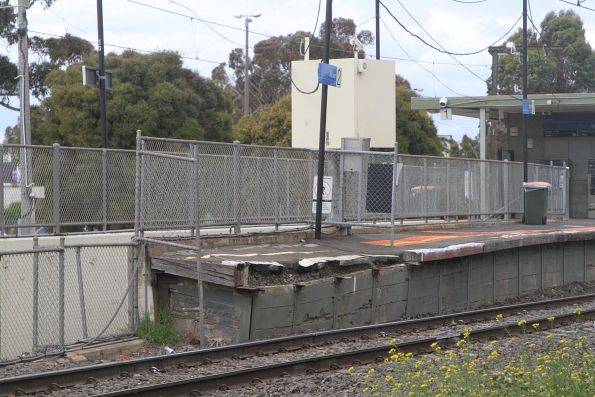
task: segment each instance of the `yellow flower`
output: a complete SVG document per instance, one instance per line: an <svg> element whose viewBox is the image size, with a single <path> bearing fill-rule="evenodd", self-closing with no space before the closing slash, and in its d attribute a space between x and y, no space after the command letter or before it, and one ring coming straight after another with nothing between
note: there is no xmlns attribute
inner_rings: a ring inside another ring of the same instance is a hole
<svg viewBox="0 0 595 397"><path fill-rule="evenodd" d="M575 315L580 316L582 312L582 309L580 308L575 308L575 310L573 312Z"/></svg>
<svg viewBox="0 0 595 397"><path fill-rule="evenodd" d="M503 319L503 315L501 314L497 314L496 319L497 321L501 321Z"/></svg>
<svg viewBox="0 0 595 397"><path fill-rule="evenodd" d="M523 320L518 321L518 326L521 327L525 327L526 325L526 320L523 319Z"/></svg>
<svg viewBox="0 0 595 397"><path fill-rule="evenodd" d="M531 343L528 347L532 349L536 348L536 344L535 343Z"/></svg>
<svg viewBox="0 0 595 397"><path fill-rule="evenodd" d="M540 326L540 324L538 323L533 323L532 326L535 330L538 330Z"/></svg>
<svg viewBox="0 0 595 397"><path fill-rule="evenodd" d="M546 319L551 323L553 323L555 319L555 317L553 316L551 316Z"/></svg>
<svg viewBox="0 0 595 397"><path fill-rule="evenodd" d="M499 354L495 349L494 351L492 351L488 357L490 359L494 359L498 358Z"/></svg>
<svg viewBox="0 0 595 397"><path fill-rule="evenodd" d="M394 378L393 377L392 375L386 375L385 377L385 381L388 383L392 383Z"/></svg>
<svg viewBox="0 0 595 397"><path fill-rule="evenodd" d="M496 346L497 342L498 341L494 340L490 342L491 347L492 346Z"/></svg>

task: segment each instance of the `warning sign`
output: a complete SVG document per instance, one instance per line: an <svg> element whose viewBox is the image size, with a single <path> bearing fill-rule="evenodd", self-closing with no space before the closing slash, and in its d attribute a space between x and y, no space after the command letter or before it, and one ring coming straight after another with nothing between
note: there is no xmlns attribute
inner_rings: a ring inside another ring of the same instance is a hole
<svg viewBox="0 0 595 397"><path fill-rule="evenodd" d="M330 214L332 206L332 185L333 180L332 176L324 176L323 179L322 205L322 214ZM316 212L318 177L314 176L313 188L312 207L312 213L316 213Z"/></svg>

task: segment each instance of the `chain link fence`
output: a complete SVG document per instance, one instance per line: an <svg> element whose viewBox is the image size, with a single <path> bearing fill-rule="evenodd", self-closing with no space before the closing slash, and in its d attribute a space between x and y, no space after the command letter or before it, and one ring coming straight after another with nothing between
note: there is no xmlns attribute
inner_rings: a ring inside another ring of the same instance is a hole
<svg viewBox="0 0 595 397"><path fill-rule="evenodd" d="M110 228L132 228L134 223L135 151L61 147L57 144L51 147L12 145L1 145L0 149L3 159L0 199L4 210L0 215L0 228L4 235L21 235L44 234L77 231L106 230Z"/></svg>
<svg viewBox="0 0 595 397"><path fill-rule="evenodd" d="M185 141L141 137L140 190L141 230L193 227L195 209L199 211L200 226L233 226L238 233L241 225L313 222L313 202L314 182L317 171L317 152L311 150ZM322 216L326 224L361 225L378 224L395 219L507 217L523 212L522 163L405 155L389 152L358 152L327 150L325 160L325 175L332 178L330 210ZM549 194L548 214L564 215L566 207L566 168L531 164L529 170L529 179L546 181L552 184ZM392 180L396 171L394 191Z"/></svg>
<svg viewBox="0 0 595 397"><path fill-rule="evenodd" d="M0 197L4 211L0 211L0 229L4 235L23 235L131 228L135 221L135 193L140 210L138 216L141 230L188 229L195 227L194 215L198 211L201 227L229 226L238 231L241 225L312 223L313 189L317 166L317 152L312 150L177 140L142 137L138 151L11 145L2 145L0 149L4 159ZM506 216L523 212L522 163L404 155L382 152L354 152L328 150L325 159L325 175L332 177L332 201L330 213L323 216L327 223L362 224L387 221L392 215L395 219ZM529 179L551 182L548 209L549 214L564 214L566 207L567 171L563 167L529 164ZM137 160L139 162L138 193L135 188ZM396 172L394 198L392 189L393 167Z"/></svg>
<svg viewBox="0 0 595 397"><path fill-rule="evenodd" d="M33 250L4 251L0 257L0 362L10 361L63 352L70 345L131 334L138 318L138 304L135 292L138 284L138 274L131 260L132 244L78 245L64 245L63 240L58 247L39 247L35 238Z"/></svg>

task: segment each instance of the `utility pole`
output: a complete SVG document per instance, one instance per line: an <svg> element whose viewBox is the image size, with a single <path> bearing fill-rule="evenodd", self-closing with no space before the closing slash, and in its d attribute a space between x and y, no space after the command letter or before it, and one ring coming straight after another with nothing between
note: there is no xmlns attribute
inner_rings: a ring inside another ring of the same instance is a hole
<svg viewBox="0 0 595 397"><path fill-rule="evenodd" d="M20 105L20 126L21 144L26 145L31 145L30 99L29 94L28 42L28 24L26 16L26 12L30 5L29 0L18 0L18 7L17 28L18 40L18 64L20 83L19 93ZM32 206L30 194L30 190L32 186L31 161L27 148L23 148L20 155L21 181L21 224L32 224ZM22 234L32 234L28 228L24 228Z"/></svg>
<svg viewBox="0 0 595 397"><path fill-rule="evenodd" d="M380 11L379 4L380 0L375 0L375 21L376 27L375 25L376 33L376 59L380 61L380 27L379 22L380 24L380 19L379 15Z"/></svg>
<svg viewBox="0 0 595 397"><path fill-rule="evenodd" d="M321 101L321 112L320 125L319 142L318 165L318 169L316 206L315 227L315 239L321 240L322 206L324 170L325 150L326 122L327 110L328 87L326 84L322 84ZM327 0L326 5L325 33L323 55L322 63L329 64L330 42L330 35L332 27L332 0Z"/></svg>
<svg viewBox="0 0 595 397"><path fill-rule="evenodd" d="M100 105L100 121L102 141L102 148L106 149L108 145L107 126L106 103L106 82L104 48L103 16L102 0L97 0L97 12L98 34L99 71Z"/></svg>
<svg viewBox="0 0 595 397"><path fill-rule="evenodd" d="M527 100L528 88L528 50L527 27L527 0L523 0L523 48L522 52L523 60L522 93L523 99L523 103ZM523 181L528 182L528 148L527 125L527 116L523 110L522 112L522 127L523 149Z"/></svg>
<svg viewBox="0 0 595 397"><path fill-rule="evenodd" d="M249 54L249 23L253 21L253 19L260 17L263 14L249 15L240 15L234 15L234 17L239 18L245 18L245 51L244 80L244 106L243 113L245 117L250 114L249 98L250 84L249 65L250 61Z"/></svg>
<svg viewBox="0 0 595 397"><path fill-rule="evenodd" d="M505 46L492 46L488 48L488 52L492 55L492 65L491 80L490 95L498 95L498 64L500 54L502 54L508 51L508 48ZM492 160L497 160L497 149L496 128L492 128L490 136L490 156Z"/></svg>

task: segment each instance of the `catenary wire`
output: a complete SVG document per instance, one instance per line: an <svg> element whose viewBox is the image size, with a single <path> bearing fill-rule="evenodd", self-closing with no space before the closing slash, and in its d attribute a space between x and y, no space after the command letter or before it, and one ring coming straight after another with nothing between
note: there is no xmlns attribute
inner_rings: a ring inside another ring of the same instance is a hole
<svg viewBox="0 0 595 397"><path fill-rule="evenodd" d="M478 54L487 50L492 46L496 44L506 37L516 26L523 16L520 16L510 28L509 30L491 44L479 50L470 52L462 53L458 53L447 51L432 45L426 41L418 35L412 32L402 24L383 2L379 0L379 2L388 13L399 25L403 29L412 36L416 38L429 47L439 52L448 54L453 55L462 56L473 55Z"/></svg>
<svg viewBox="0 0 595 397"><path fill-rule="evenodd" d="M446 50L422 25L417 20L401 2L400 0L396 0L399 4L405 11L422 30L424 32L448 55L456 62L465 69L471 74L480 80L485 83L486 79L482 77L470 69L458 60L455 56L448 52Z"/></svg>

